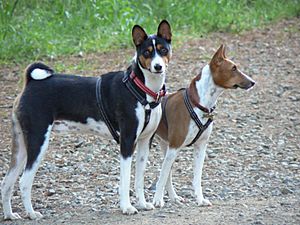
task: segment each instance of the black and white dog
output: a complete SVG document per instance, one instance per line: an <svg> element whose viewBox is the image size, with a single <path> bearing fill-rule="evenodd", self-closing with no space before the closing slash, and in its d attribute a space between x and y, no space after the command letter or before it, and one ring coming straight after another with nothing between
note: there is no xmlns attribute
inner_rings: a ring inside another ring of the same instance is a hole
<svg viewBox="0 0 300 225"><path fill-rule="evenodd" d="M161 115L160 99L165 93L164 85L166 72L171 55L171 29L169 23L164 20L158 26L157 35L147 35L141 26L135 25L132 30L132 36L136 49L136 55L130 67L125 71L111 72L98 77L85 77L55 73L51 68L41 63L34 63L28 66L25 72L25 83L22 91L15 101L12 116L12 154L9 169L2 183L2 198L4 219L19 219L20 217L17 213L13 213L11 207L11 199L14 185L19 175L23 171L20 181L20 188L23 202L26 212L32 220L43 216L38 212L34 211L31 201L31 191L34 177L48 147L49 139L51 131L64 132L62 131L93 132L107 138L113 137L120 145L121 156L120 161L120 184L119 189L121 210L125 214L132 214L137 213L137 209L131 205L129 193L132 156L136 147L137 149L135 188L139 208L149 210L155 207L150 203L146 202L144 194L144 172L149 151L149 142L155 131L160 121Z"/></svg>

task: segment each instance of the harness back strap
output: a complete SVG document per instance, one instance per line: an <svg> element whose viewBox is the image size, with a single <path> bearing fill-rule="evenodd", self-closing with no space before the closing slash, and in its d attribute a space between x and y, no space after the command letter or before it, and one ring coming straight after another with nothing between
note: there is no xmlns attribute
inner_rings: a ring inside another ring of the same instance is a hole
<svg viewBox="0 0 300 225"><path fill-rule="evenodd" d="M166 114L166 107L168 99L168 95L167 95L163 98L162 99L161 105L162 109L162 121L166 126L167 128L168 126Z"/></svg>
<svg viewBox="0 0 300 225"><path fill-rule="evenodd" d="M97 80L96 85L96 98L98 107L101 115L105 123L109 130L115 141L119 144L120 140L120 137L116 130L111 123L110 120L109 120L104 108L101 93L101 78L100 76Z"/></svg>
<svg viewBox="0 0 300 225"><path fill-rule="evenodd" d="M199 129L198 133L189 145L187 145L188 147L192 145L198 140L202 133L203 133L213 121L210 117L204 125L201 122L195 111L194 111L192 106L190 102L190 100L188 94L188 89L187 89L183 92L184 102L188 110L191 117L194 121L198 127Z"/></svg>
<svg viewBox="0 0 300 225"><path fill-rule="evenodd" d="M147 106L148 102L135 88L129 79L129 76L127 75L125 75L123 79L123 83L125 84L128 89L141 104L145 106L146 104Z"/></svg>

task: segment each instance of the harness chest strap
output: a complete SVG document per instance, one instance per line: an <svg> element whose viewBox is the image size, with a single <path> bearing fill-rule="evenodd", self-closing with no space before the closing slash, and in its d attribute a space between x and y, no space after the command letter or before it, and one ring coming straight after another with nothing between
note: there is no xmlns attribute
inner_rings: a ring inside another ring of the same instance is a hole
<svg viewBox="0 0 300 225"><path fill-rule="evenodd" d="M213 121L214 120L210 117L209 116L207 122L203 125L200 120L195 111L194 111L189 98L188 93L188 89L187 89L183 92L184 102L188 110L191 117L194 121L198 127L199 129L199 130L197 134L190 144L187 145L188 147L192 145L198 140L201 135L209 126ZM208 111L211 113L212 112L214 108ZM204 111L207 112L207 110Z"/></svg>

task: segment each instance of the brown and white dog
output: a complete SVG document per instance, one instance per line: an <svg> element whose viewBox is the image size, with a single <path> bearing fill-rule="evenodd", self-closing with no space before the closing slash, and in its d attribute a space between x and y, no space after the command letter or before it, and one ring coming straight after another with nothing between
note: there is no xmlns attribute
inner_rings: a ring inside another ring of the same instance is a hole
<svg viewBox="0 0 300 225"><path fill-rule="evenodd" d="M209 137L212 131L212 124L211 113L216 105L217 99L225 89L234 89L238 87L244 89L250 89L256 82L239 70L235 64L225 56L225 49L222 44L211 60L209 64L204 67L199 75L194 78L187 89L182 89L174 93L167 96L162 104L163 110L163 116L156 133L159 137L160 145L165 154L159 179L156 186L156 192L153 201L154 205L158 207L163 207L164 203L163 199L165 187L171 200L178 202L184 201L181 197L177 195L172 184L172 165L180 149L193 143L194 147L194 171L193 186L196 199L198 205L211 205L210 201L203 197L201 182L202 172L206 149Z"/></svg>

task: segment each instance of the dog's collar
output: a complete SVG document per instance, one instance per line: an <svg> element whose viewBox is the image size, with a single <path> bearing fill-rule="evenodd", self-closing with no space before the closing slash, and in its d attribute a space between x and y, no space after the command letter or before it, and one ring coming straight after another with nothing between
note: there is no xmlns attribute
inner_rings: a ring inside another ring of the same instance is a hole
<svg viewBox="0 0 300 225"><path fill-rule="evenodd" d="M216 107L217 106L213 106L212 108L207 108L201 105L200 103L196 102L195 102L191 99L192 104L197 108L206 113L207 116L212 114Z"/></svg>
<svg viewBox="0 0 300 225"><path fill-rule="evenodd" d="M130 75L130 77L133 81L142 91L150 96L155 99L155 102L158 103L162 97L166 95L166 92L165 85L163 85L162 89L156 93L154 92L146 86L145 85L136 75L133 70Z"/></svg>
<svg viewBox="0 0 300 225"><path fill-rule="evenodd" d="M163 87L160 92L156 93L151 90L142 83L136 76L132 78L131 79L131 75L132 73L128 74L130 73L125 72L124 76L122 80L125 85L134 97L147 109L153 109L159 105L161 100L161 97L165 95L166 93L165 88L165 84ZM141 94L141 92L148 94L148 92L146 92L141 88L142 86L145 87L152 92L152 97L156 100L152 102L148 102L144 95ZM138 85L137 83L141 84L143 85Z"/></svg>
<svg viewBox="0 0 300 225"><path fill-rule="evenodd" d="M195 98L194 99L190 93L190 88L187 88L186 91L189 96L189 98L192 104L197 108L206 113L205 117L206 115L208 118L211 114L212 116L213 111L215 110L216 106L211 107L213 108L209 108L202 106Z"/></svg>

